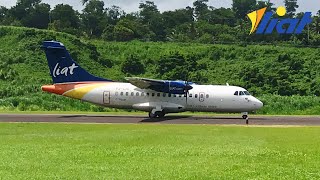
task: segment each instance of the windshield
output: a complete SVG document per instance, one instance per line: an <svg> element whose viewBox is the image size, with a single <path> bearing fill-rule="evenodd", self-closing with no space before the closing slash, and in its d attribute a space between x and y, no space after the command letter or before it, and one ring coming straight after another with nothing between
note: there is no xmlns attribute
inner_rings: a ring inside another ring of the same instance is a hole
<svg viewBox="0 0 320 180"><path fill-rule="evenodd" d="M233 94L236 96L246 96L244 95L249 96L252 95L247 91L237 91Z"/></svg>

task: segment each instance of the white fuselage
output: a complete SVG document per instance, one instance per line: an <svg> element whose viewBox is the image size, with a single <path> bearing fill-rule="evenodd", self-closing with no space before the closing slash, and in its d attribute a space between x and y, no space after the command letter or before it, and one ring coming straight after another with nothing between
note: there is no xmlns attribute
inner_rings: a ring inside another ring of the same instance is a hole
<svg viewBox="0 0 320 180"><path fill-rule="evenodd" d="M177 95L165 93L160 93L152 90L140 89L129 83L118 83L114 82L108 85L96 88L87 93L83 96L82 100L106 107L124 109L134 109L149 112L155 110L164 111L167 113L174 113L188 111L213 112L248 112L260 109L264 104L256 98L250 95L240 95L240 92L246 90L240 87L232 86L202 85L192 85L193 89L189 91L188 96L182 95ZM238 90L239 95L234 95Z"/></svg>

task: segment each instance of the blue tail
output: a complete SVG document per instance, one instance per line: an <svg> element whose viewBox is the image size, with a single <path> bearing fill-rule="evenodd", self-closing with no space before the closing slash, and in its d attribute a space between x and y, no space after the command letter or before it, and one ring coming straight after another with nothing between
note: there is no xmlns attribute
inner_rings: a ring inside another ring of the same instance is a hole
<svg viewBox="0 0 320 180"><path fill-rule="evenodd" d="M53 81L54 84L59 83L82 82L105 81L112 81L106 79L100 78L92 75L78 65L71 57L69 53L63 44L59 42L53 41L44 41L42 47L45 51L50 71Z"/></svg>

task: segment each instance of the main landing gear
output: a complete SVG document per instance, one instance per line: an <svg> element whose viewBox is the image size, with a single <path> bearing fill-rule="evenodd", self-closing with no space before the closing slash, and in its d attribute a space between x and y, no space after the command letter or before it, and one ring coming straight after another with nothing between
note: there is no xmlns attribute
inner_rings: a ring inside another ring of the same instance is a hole
<svg viewBox="0 0 320 180"><path fill-rule="evenodd" d="M165 117L165 113L162 111L158 111L154 113L150 112L149 113L149 118L153 119L154 118L164 118Z"/></svg>

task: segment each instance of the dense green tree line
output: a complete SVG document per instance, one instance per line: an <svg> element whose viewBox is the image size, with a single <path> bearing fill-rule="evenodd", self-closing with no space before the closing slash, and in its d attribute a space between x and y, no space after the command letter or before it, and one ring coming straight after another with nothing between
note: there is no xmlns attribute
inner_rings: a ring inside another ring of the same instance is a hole
<svg viewBox="0 0 320 180"><path fill-rule="evenodd" d="M85 40L66 33L28 28L12 27L6 27L0 26L0 39L2 43L0 47L0 111L14 110L29 111L41 110L46 111L114 111L62 97L41 92L41 85L52 83L45 55L40 48L43 40L55 39L64 43L74 59L84 68L94 75L117 81L125 81L123 77L135 76L160 79L187 80L200 84L226 84L242 86L261 99L265 103L265 107L257 113L270 114L319 114L320 106L320 76L319 60L320 52L317 48L303 48L263 45L249 45L245 46L233 45L217 45L193 43L145 42L136 41L126 42L109 42L101 40Z"/></svg>
<svg viewBox="0 0 320 180"><path fill-rule="evenodd" d="M248 36L248 33L251 27L251 23L246 16L249 12L265 7L274 11L276 7L272 3L258 0L233 0L232 8L216 8L208 5L208 0L195 0L192 7L183 8L170 11L160 12L156 4L151 1L146 1L140 2L138 12L130 13L126 13L119 7L107 4L99 0L82 0L84 8L80 13L67 4L59 4L52 8L49 4L43 3L39 0L18 0L16 5L9 9L0 6L0 25L6 25L21 26L55 30L56 31L65 32L82 37L108 40L109 41L129 41L137 39L143 41L163 41L186 42L213 43L265 43L284 42L293 43L299 45L320 45L320 22L319 13L313 16L314 22L309 26L309 30L299 35L279 35L275 33L267 36L255 35ZM295 11L299 7L297 0L283 0L287 10L287 17L299 17L303 15Z"/></svg>

